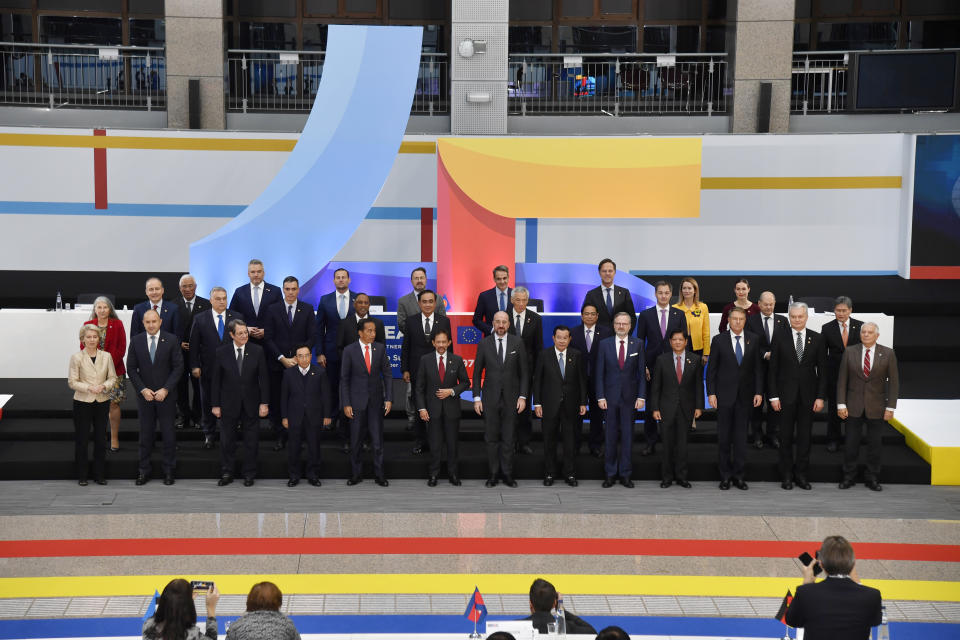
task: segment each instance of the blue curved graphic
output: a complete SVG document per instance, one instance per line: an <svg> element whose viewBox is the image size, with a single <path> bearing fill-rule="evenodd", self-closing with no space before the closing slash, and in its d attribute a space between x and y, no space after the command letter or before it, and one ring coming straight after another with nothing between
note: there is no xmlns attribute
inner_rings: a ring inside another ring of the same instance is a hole
<svg viewBox="0 0 960 640"><path fill-rule="evenodd" d="M239 215L212 234L190 245L190 269L199 282L230 287L245 280L247 262L253 257L265 262L268 278L277 283L287 275L294 275L304 281L324 267L351 237L372 206L394 162L403 137L415 90L421 49L422 27L331 25L328 34L328 50L316 99L298 142L280 171L260 196Z"/></svg>

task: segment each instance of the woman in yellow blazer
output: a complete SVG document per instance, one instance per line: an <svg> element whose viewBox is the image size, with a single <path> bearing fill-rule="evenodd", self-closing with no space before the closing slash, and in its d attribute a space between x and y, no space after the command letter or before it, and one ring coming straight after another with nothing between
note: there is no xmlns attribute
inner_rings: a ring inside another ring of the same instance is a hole
<svg viewBox="0 0 960 640"><path fill-rule="evenodd" d="M679 302L672 306L685 313L690 340L689 349L695 353L702 356L702 363L706 365L709 355L711 339L709 320L709 310L705 303L700 302L699 295L699 285L693 277L686 277L681 280Z"/></svg>
<svg viewBox="0 0 960 640"><path fill-rule="evenodd" d="M96 484L105 485L105 454L110 394L117 381L117 376L111 355L99 349L100 335L95 325L83 325L78 333L84 348L71 356L69 364L68 385L74 390L73 405L73 415L75 430L75 459L78 481L81 486L88 486L88 447L91 425L94 433L94 477Z"/></svg>

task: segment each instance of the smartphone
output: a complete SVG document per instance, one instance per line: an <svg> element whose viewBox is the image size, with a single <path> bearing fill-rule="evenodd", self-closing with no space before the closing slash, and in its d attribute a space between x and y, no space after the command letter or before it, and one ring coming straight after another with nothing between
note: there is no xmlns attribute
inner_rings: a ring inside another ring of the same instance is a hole
<svg viewBox="0 0 960 640"><path fill-rule="evenodd" d="M798 558L805 566L809 565L814 559L808 552L803 552ZM818 576L822 571L821 567L818 562L813 568L813 575Z"/></svg>
<svg viewBox="0 0 960 640"><path fill-rule="evenodd" d="M191 586L194 592L207 592L212 591L214 585L214 581L191 580Z"/></svg>

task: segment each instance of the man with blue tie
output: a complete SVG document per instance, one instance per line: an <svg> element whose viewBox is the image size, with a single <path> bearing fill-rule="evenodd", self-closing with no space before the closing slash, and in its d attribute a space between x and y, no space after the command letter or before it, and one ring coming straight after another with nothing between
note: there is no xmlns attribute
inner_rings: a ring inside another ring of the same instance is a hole
<svg viewBox="0 0 960 640"><path fill-rule="evenodd" d="M334 404L336 428L340 436L344 453L349 453L349 422L339 412L339 385L341 365L340 355L337 344L338 330L342 320L352 312L357 294L349 289L351 280L349 270L342 268L334 270L333 279L335 290L322 296L319 301L316 313L316 335L314 348L317 362L326 368Z"/></svg>
<svg viewBox="0 0 960 640"><path fill-rule="evenodd" d="M617 313L623 312L628 313L631 319L631 333L636 322L636 313L630 291L614 284L617 269L616 264L611 258L604 258L598 265L598 270L601 280L601 285L587 292L582 307L592 305L598 312L597 322L602 326L612 335L613 319Z"/></svg>
<svg viewBox="0 0 960 640"><path fill-rule="evenodd" d="M492 321L495 314L500 311L510 314L512 288L509 285L509 268L504 265L499 265L493 269L493 276L496 287L484 291L479 294L473 319L472 324L483 333L485 337L490 335L493 331Z"/></svg>
<svg viewBox="0 0 960 640"><path fill-rule="evenodd" d="M279 288L264 281L264 266L261 260L251 259L248 264L248 272L249 284L238 287L231 298L229 308L240 314L248 323L249 341L263 348L264 330L264 325L267 309L273 304L281 301L282 297Z"/></svg>
<svg viewBox="0 0 960 640"><path fill-rule="evenodd" d="M585 358L589 405L588 412L590 427L588 439L589 450L591 455L598 458L602 457L602 449L604 444L603 411L598 408L596 397L595 373L599 343L604 339L613 335L612 328L598 322L598 310L592 303L585 303L581 310L581 324L572 328L571 347L581 352ZM583 426L581 416L581 423L576 430L576 449L579 450L581 446Z"/></svg>
<svg viewBox="0 0 960 640"><path fill-rule="evenodd" d="M295 346L295 366L287 368L283 373L280 402L283 427L288 430L288 486L293 487L297 485L301 476L300 454L302 441L307 441L307 454L306 477L312 486L321 486L320 476L320 430L332 423L332 403L325 367L312 364L312 345L304 343Z"/></svg>
<svg viewBox="0 0 960 640"><path fill-rule="evenodd" d="M305 343L312 348L314 343L316 324L312 306L298 300L299 288L298 278L288 275L283 281L283 301L271 305L265 314L264 331L264 342L270 373L271 395L271 424L278 438L273 451L279 451L285 446L289 432L282 427L280 413L280 392L283 370L296 367L297 363L295 356L296 345Z"/></svg>
<svg viewBox="0 0 960 640"><path fill-rule="evenodd" d="M763 372L760 365L761 344L759 336L744 329L747 318L745 310L734 306L728 314L728 329L712 339L706 379L708 398L711 405L716 408L719 452L718 463L721 480L719 488L727 491L732 484L743 491L749 489L744 477L747 442L747 428L753 407L759 407L763 400Z"/></svg>
<svg viewBox="0 0 960 640"><path fill-rule="evenodd" d="M163 440L164 485L173 485L176 460L175 428L174 424L177 408L177 385L183 370L183 360L178 335L161 330L160 314L149 309L142 318L145 332L131 338L127 356L127 371L137 395L138 412L140 425L138 474L136 485L141 486L149 480L151 468L150 458L155 440L156 428L159 422Z"/></svg>
<svg viewBox="0 0 960 640"><path fill-rule="evenodd" d="M190 333L189 359L192 376L200 381L201 399L201 424L204 434L203 448L212 450L214 441L217 437L216 419L213 415L211 401L212 395L211 386L217 348L230 341L226 326L235 319L243 320L243 317L227 309L227 291L222 287L213 287L210 293L211 309L196 316Z"/></svg>
<svg viewBox="0 0 960 640"><path fill-rule="evenodd" d="M149 309L157 312L161 319L161 329L166 332L176 334L180 328L180 319L177 305L164 299L164 288L160 278L152 277L146 281L145 290L148 299L134 306L130 327L130 334L131 338L144 331L143 316Z"/></svg>
<svg viewBox="0 0 960 640"><path fill-rule="evenodd" d="M613 327L615 336L602 340L599 346L596 373L596 395L599 408L606 411L605 478L602 487L611 488L618 478L623 487L633 488L634 484L631 479L633 430L635 412L643 409L645 404L646 380L644 373L644 353L641 341L630 335L630 315L624 311L614 316Z"/></svg>

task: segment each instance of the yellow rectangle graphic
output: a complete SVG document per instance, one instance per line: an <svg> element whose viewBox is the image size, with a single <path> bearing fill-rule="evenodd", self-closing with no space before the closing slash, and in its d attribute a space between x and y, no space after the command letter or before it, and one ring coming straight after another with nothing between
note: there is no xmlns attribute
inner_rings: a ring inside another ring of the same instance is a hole
<svg viewBox="0 0 960 640"><path fill-rule="evenodd" d="M897 189L902 187L902 176L831 176L827 177L701 177L701 189L716 190L784 189Z"/></svg>

